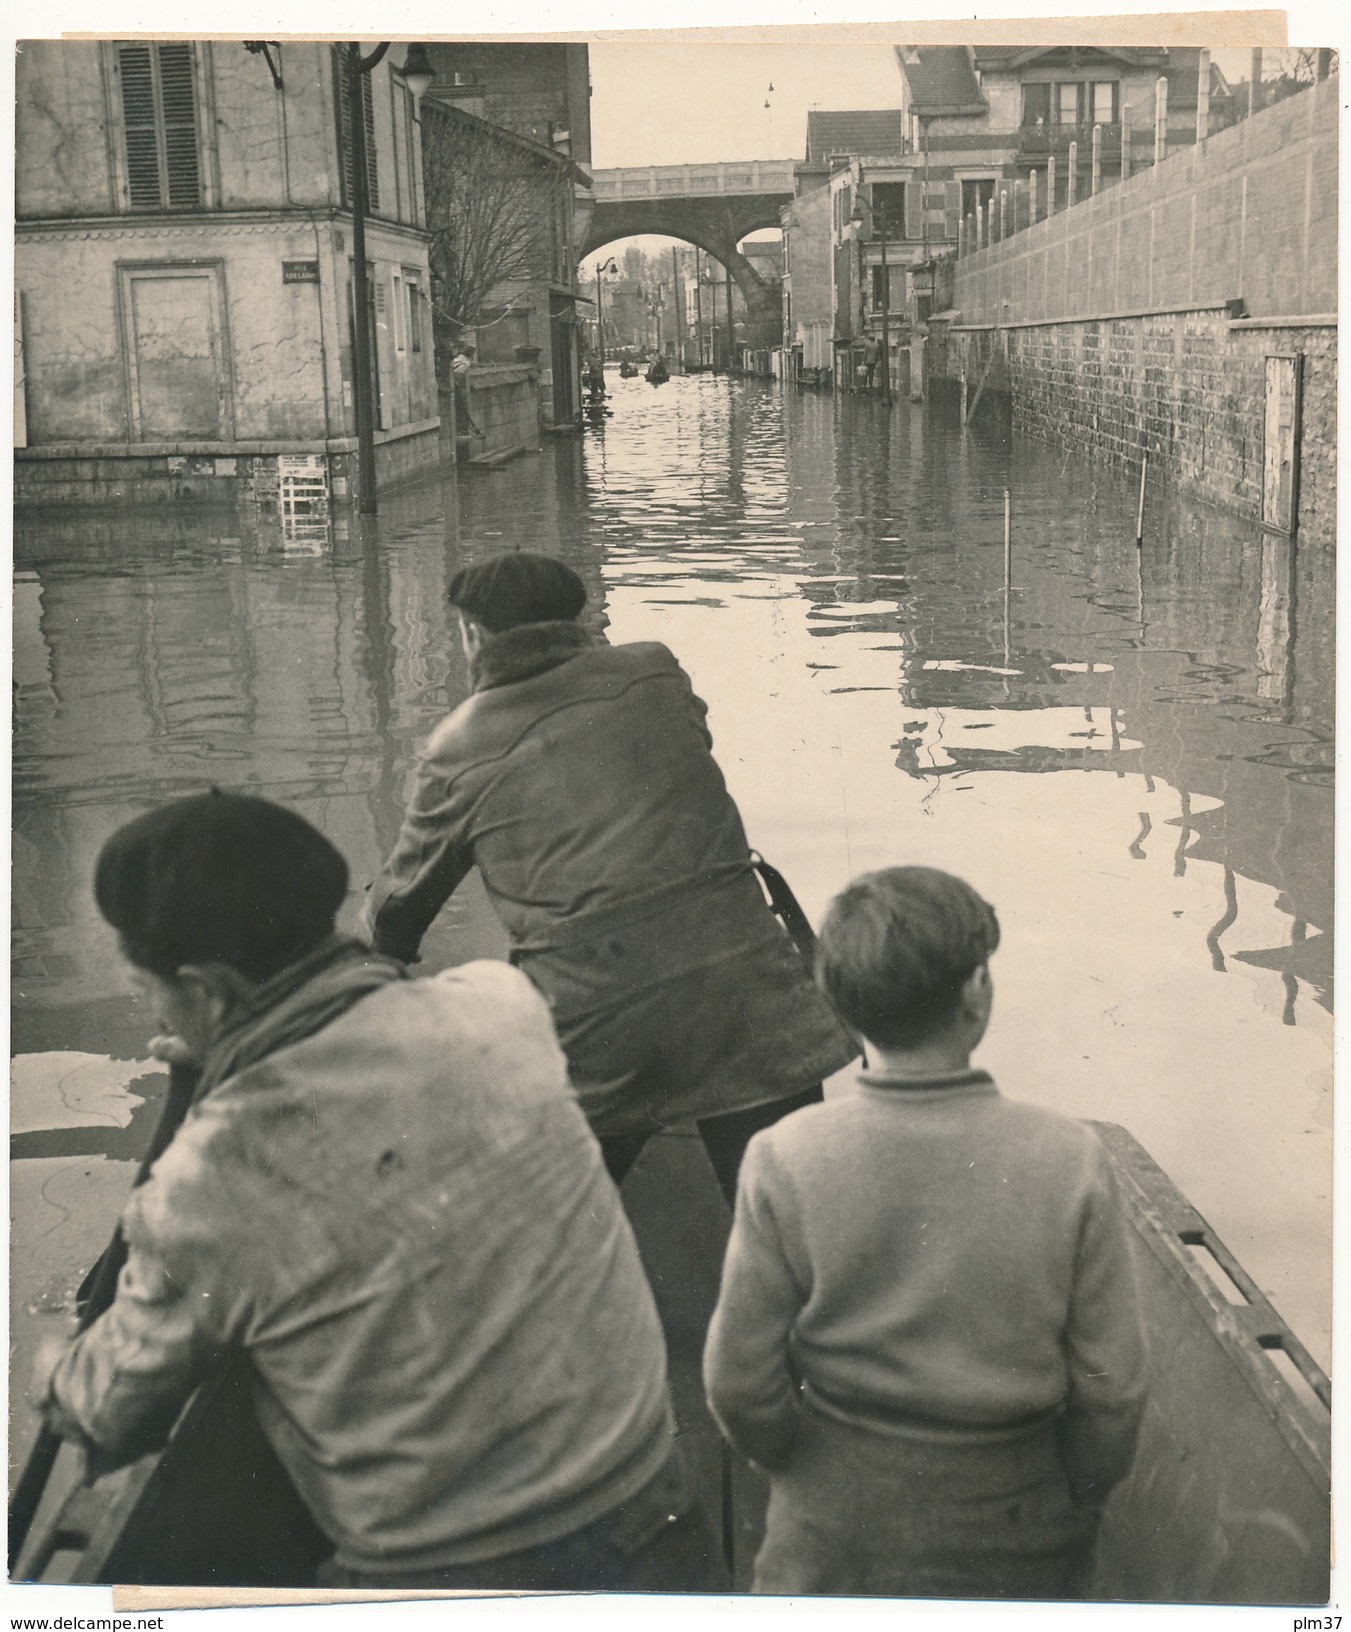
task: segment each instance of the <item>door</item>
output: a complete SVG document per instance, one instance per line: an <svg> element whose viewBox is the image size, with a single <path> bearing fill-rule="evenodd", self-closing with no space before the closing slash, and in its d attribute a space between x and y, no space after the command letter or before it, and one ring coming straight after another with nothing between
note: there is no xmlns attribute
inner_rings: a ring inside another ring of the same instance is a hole
<svg viewBox="0 0 1351 1632"><path fill-rule="evenodd" d="M1267 356L1265 360L1265 394L1262 509L1261 516L1263 526L1285 534L1294 534L1297 519L1300 398L1300 356Z"/></svg>
<svg viewBox="0 0 1351 1632"><path fill-rule="evenodd" d="M132 440L146 442L187 438L212 441L230 440L218 266L123 268Z"/></svg>

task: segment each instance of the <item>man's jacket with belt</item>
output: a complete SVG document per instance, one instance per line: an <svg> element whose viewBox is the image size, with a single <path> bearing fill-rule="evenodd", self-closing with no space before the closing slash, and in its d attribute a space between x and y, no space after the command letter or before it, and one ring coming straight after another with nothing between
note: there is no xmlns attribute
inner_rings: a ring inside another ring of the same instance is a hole
<svg viewBox="0 0 1351 1632"><path fill-rule="evenodd" d="M365 919L378 949L409 960L434 916L475 864L513 944L513 955L548 998L582 1103L598 1133L650 1131L678 1118L721 1114L790 1095L844 1066L856 1052L767 907L754 875L742 822L711 751L705 707L669 649L655 642L610 647L571 622L521 626L490 639L475 662L475 693L436 728L424 751L400 837L371 892Z"/></svg>

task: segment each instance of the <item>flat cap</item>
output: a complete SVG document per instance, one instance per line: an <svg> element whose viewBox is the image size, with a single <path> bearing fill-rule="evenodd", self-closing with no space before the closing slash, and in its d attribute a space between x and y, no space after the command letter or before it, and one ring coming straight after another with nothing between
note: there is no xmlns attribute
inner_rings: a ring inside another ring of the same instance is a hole
<svg viewBox="0 0 1351 1632"><path fill-rule="evenodd" d="M449 602L496 634L522 624L574 620L586 605L587 591L579 575L555 557L527 551L507 551L457 571L448 590Z"/></svg>
<svg viewBox="0 0 1351 1632"><path fill-rule="evenodd" d="M95 896L102 915L118 932L130 961L166 978L193 962L219 961L263 981L312 948L329 933L347 889L348 869L343 857L324 836L296 813L261 798L215 790L159 806L123 826L104 844L95 868Z"/></svg>

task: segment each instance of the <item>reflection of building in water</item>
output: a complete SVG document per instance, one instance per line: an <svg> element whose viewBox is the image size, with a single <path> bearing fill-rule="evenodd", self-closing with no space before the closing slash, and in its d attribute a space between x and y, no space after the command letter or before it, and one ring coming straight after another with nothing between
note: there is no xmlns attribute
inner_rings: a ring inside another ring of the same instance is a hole
<svg viewBox="0 0 1351 1632"><path fill-rule="evenodd" d="M24 1002L49 1007L120 994L123 982L90 895L90 877L99 847L118 826L154 802L219 783L285 801L323 829L350 860L356 888L371 874L397 826L402 776L416 742L449 704L445 537L440 523L394 552L366 553L351 543L300 556L276 539L241 537L232 511L185 521L171 511L114 517L80 514L20 523L17 536L13 926Z"/></svg>
<svg viewBox="0 0 1351 1632"><path fill-rule="evenodd" d="M1045 450L1019 444L1017 474L1004 474L999 450L931 434L915 447L904 420L883 449L863 447L864 438L833 437L811 467L812 440L795 440L789 512L807 523L802 536L831 539L830 568L804 586L816 635L867 633L899 640L897 764L911 776L959 778L975 771L1106 770L1177 790L1167 816L1179 871L1190 858L1214 862L1275 891L1288 920L1286 946L1233 954L1301 974L1327 1002L1331 984L1331 559L1326 551L1303 550L1219 512L1181 502L1160 506L1142 552L1136 552L1125 488L1106 475L1075 465L1073 499L1059 500L1069 466ZM1004 583L1003 482L1014 483L1010 585ZM1242 946L1242 921L1224 937L1224 946ZM1122 847L1142 842L1134 827Z"/></svg>

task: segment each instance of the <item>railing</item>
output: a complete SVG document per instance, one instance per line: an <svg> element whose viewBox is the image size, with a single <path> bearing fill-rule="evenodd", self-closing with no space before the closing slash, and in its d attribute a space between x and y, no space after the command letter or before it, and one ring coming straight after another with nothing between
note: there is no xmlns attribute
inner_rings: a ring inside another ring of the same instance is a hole
<svg viewBox="0 0 1351 1632"><path fill-rule="evenodd" d="M1016 147L1016 163L1024 169L1022 175L1001 177L994 184L995 192L976 214L965 214L959 224L957 253L960 258L986 248L1147 169L1182 150L1222 134L1228 125L1205 124L1205 109L1190 132L1169 121L1168 100L1161 90L1152 112L1141 106L1126 107L1120 121L1066 125L1024 125L1012 131L986 132L990 148ZM1252 112L1259 113L1292 92L1265 87ZM1302 84L1294 89L1302 94L1316 87Z"/></svg>
<svg viewBox="0 0 1351 1632"><path fill-rule="evenodd" d="M1095 127L1099 132L1103 154L1120 155L1123 127L1119 121L1111 123L1039 126L1023 126L1018 133L1018 150L1020 158L1030 159L1052 155L1068 155L1071 143L1078 142L1081 157L1088 151Z"/></svg>
<svg viewBox="0 0 1351 1632"><path fill-rule="evenodd" d="M729 163L599 169L593 172L595 202L606 203L655 198L697 197L775 193L794 193L796 161L789 159Z"/></svg>

